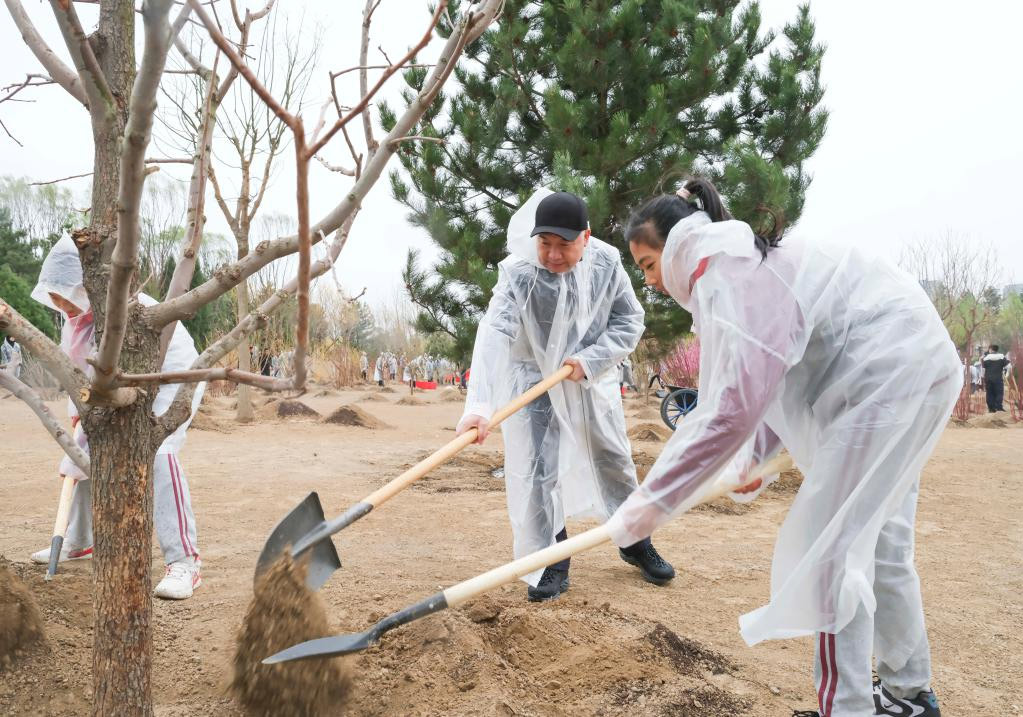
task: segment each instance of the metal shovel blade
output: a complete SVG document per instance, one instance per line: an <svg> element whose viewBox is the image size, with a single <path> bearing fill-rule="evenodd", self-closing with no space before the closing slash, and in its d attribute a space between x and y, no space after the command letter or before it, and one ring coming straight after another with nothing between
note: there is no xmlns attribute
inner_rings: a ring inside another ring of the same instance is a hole
<svg viewBox="0 0 1023 717"><path fill-rule="evenodd" d="M364 632L320 638L303 642L285 649L263 660L263 664L274 664L282 662L319 658L326 658L358 652L371 646L379 640L380 630L371 629Z"/></svg>
<svg viewBox="0 0 1023 717"><path fill-rule="evenodd" d="M312 492L281 520L269 536L257 561L255 576L256 580L289 550L294 555L293 546L313 531L324 526L326 522L322 506L317 493ZM306 584L311 590L318 590L342 564L332 540L328 537L314 543L301 553L308 558L308 566Z"/></svg>

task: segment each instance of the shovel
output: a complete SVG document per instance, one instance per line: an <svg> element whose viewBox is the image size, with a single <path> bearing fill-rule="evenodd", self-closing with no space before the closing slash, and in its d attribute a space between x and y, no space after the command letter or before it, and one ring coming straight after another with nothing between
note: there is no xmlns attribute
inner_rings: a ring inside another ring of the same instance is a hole
<svg viewBox="0 0 1023 717"><path fill-rule="evenodd" d="M294 645L263 660L263 665L305 659L332 657L361 651L377 643L384 633L394 628L450 607L455 607L482 594L537 570L585 551L610 540L606 525L602 525L452 586L421 601L383 618L367 631L315 639ZM789 469L794 465L789 455L780 455L756 467L750 474L747 482ZM698 503L706 503L740 487L732 485L709 493Z"/></svg>
<svg viewBox="0 0 1023 717"><path fill-rule="evenodd" d="M311 590L318 590L341 565L339 556L330 536L358 520L473 443L478 436L475 428L455 438L446 445L351 507L336 518L326 522L320 500L316 492L311 493L280 521L268 538L258 559L255 574L256 580L287 551L295 558L310 552L306 584ZM551 376L543 380L494 413L488 425L494 427L571 375L572 366L564 366Z"/></svg>
<svg viewBox="0 0 1023 717"><path fill-rule="evenodd" d="M55 575L68 524L75 479L64 475L59 499L57 515L55 520L48 567L44 579L49 582Z"/></svg>

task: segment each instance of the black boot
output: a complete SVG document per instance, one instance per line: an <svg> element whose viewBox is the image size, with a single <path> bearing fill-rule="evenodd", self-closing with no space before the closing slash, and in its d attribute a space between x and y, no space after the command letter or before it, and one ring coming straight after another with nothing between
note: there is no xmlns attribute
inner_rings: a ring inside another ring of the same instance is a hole
<svg viewBox="0 0 1023 717"><path fill-rule="evenodd" d="M656 585L665 585L675 577L675 569L660 556L648 538L624 549L619 550L620 556L626 563L639 567L645 580Z"/></svg>
<svg viewBox="0 0 1023 717"><path fill-rule="evenodd" d="M527 590L528 600L532 602L543 602L556 599L562 593L568 590L569 584L568 570L552 566L548 566L544 571L536 587L529 586Z"/></svg>

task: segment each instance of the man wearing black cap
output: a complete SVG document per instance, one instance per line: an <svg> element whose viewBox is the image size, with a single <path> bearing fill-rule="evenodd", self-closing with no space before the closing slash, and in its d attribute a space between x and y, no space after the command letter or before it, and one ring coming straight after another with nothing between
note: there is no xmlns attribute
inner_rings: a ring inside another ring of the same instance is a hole
<svg viewBox="0 0 1023 717"><path fill-rule="evenodd" d="M506 493L517 558L567 538L566 518L575 516L608 519L637 485L618 384L618 364L634 350L644 330L642 310L616 249L590 235L585 202L573 194L541 189L514 214L508 229L509 256L499 264L499 278L487 311L478 329L471 367L472 378L458 434L476 427L481 443L488 435L489 418L494 410L567 364L573 368L572 377L503 422ZM624 561L639 568L645 580L665 585L676 573L646 539L619 552ZM530 601L552 600L568 588L568 559L526 577Z"/></svg>

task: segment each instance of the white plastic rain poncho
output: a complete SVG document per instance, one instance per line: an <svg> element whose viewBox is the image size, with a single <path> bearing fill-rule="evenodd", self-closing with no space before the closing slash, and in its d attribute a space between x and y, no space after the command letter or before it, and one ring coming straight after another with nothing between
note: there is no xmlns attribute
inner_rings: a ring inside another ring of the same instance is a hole
<svg viewBox="0 0 1023 717"><path fill-rule="evenodd" d="M95 353L93 314L82 280L82 269L77 248L71 238L65 234L52 248L42 264L38 281L31 294L32 298L50 308L61 313L64 319L60 346L76 366L91 377L94 369L85 361ZM161 370L165 372L189 369L198 356L192 340L184 326L178 321L173 334ZM162 443L156 455L177 453L184 444L186 431L202 399L206 383L199 383L192 400L192 412L188 419ZM156 416L163 415L169 408L181 384L161 385L153 404L153 411ZM77 317L70 317L51 300L51 292L66 299L83 311ZM88 478L66 455L60 465L60 473L82 480ZM88 453L88 441L79 422L75 430L75 441ZM152 297L140 293L137 298L143 306L151 306L157 303ZM69 416L74 419L79 414L69 399Z"/></svg>
<svg viewBox="0 0 1023 717"><path fill-rule="evenodd" d="M541 188L513 215L508 230L508 256L499 264L499 275L489 307L478 328L464 415L490 417L495 410L557 370L571 356L581 361L587 378L581 383L565 381L501 424L505 448L506 497L514 536L514 551L516 558L549 546L571 516L609 517L636 486L636 475L626 431L616 365L635 348L644 330L643 312L616 249L592 237L579 262L563 275L546 270L539 262L535 237L530 236L538 203L552 192ZM535 586L541 570L523 578Z"/></svg>
<svg viewBox="0 0 1023 717"><path fill-rule="evenodd" d="M898 513L946 423L961 386L962 374L956 350L924 291L914 279L887 263L867 256L856 248L787 242L761 259L748 225L735 221L712 223L703 211L680 220L670 233L661 260L663 286L692 316L701 341L699 404L678 427L641 486L609 521L612 536L620 546L636 541L690 507L717 484L737 484L739 473L785 446L806 477L779 534L773 560L770 604L740 618L741 633L748 643L820 632L837 633L850 622L860 604L873 613L875 549L881 527ZM922 618L891 627L882 639L913 648L925 633ZM910 586L890 586L894 595L909 594Z"/></svg>

